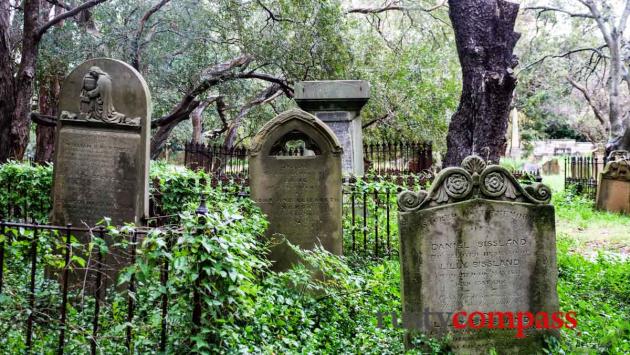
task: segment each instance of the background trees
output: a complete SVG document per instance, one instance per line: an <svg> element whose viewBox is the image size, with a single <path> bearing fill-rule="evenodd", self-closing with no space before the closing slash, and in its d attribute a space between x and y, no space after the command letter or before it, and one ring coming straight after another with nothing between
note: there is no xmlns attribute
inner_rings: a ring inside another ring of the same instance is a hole
<svg viewBox="0 0 630 355"><path fill-rule="evenodd" d="M575 137L597 141L604 139L611 115L621 121L629 108L627 85L619 84L611 106L611 72L627 81L627 42L623 34L626 0L573 2L550 0L523 0L517 19L515 7L502 0L474 1L475 9L501 8L501 18L482 17L489 39L475 39L484 46L498 44L504 49L491 48L483 54L493 58L489 66L481 66L465 55L462 102L459 113L453 116L458 106L462 81L459 57L467 52L466 46L456 46L456 39L464 41L465 23L453 27L450 20L465 19L478 12L465 12L470 2L434 0L411 1L397 0L355 2L347 0L220 0L210 3L197 0L93 1L7 1L0 4L0 138L0 161L27 156L44 161L52 155L53 125L60 84L72 68L88 58L106 56L124 60L138 69L150 84L154 105L152 155L156 157L167 147L178 150L189 139L231 145L246 142L263 123L292 104L292 85L298 80L363 79L372 82L372 98L363 111L365 138L369 141L404 139L433 140L437 152L446 153L447 130L453 115L449 144L451 151L445 160L453 163L472 150L495 160L503 148L505 116L509 108L514 74L519 79L513 104L524 114L522 125L530 138ZM503 80L497 93L470 96L477 73L496 72ZM613 71L610 47L589 4L599 10L601 22L618 44L622 65ZM511 52L515 38L509 23L514 22L522 38ZM521 58L521 65L508 74L515 62L512 53ZM475 131L475 150L465 131ZM467 118L476 115L485 124L475 125Z"/></svg>

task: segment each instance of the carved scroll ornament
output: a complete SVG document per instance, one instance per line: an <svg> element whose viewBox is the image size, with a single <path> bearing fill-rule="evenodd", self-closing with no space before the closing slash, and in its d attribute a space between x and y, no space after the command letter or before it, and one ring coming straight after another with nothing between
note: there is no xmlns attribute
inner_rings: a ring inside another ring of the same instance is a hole
<svg viewBox="0 0 630 355"><path fill-rule="evenodd" d="M441 171L432 185L429 191L403 191L398 196L399 209L404 212L409 212L455 202L478 198L503 201L539 204L548 204L551 199L551 189L542 183L536 183L529 185L521 186L508 170L498 165L487 165L483 159L477 156L469 156L463 160L461 167L450 167Z"/></svg>

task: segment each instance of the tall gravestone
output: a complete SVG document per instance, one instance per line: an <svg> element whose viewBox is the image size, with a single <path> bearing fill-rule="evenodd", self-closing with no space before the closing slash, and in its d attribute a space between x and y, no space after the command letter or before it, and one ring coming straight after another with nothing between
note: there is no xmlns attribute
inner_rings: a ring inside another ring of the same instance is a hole
<svg viewBox="0 0 630 355"><path fill-rule="evenodd" d="M456 353L471 354L486 354L491 347L500 354L511 353L535 354L542 345L544 335L552 330L529 328L524 330L525 337L518 338L518 329L488 329L456 328L451 316L458 312L467 312L458 318L460 322L466 322L466 316L474 312L483 312L487 317L485 321L489 323L489 312L511 312L516 319L518 312L548 312L549 317L558 310L554 207L548 204L552 195L547 187L538 183L523 188L505 168L495 165L487 166L481 158L474 156L465 159L460 167L452 167L442 170L428 191L399 193L399 215L403 324L410 329L418 329L438 338L452 333L452 348ZM446 323L429 316L429 322L421 323L427 312L440 312ZM484 324L481 316L474 316L475 327Z"/></svg>
<svg viewBox="0 0 630 355"><path fill-rule="evenodd" d="M296 83L295 94L295 100L299 107L314 115L328 125L337 137L344 151L342 158L342 174L347 175L363 176L364 172L362 125L360 114L361 109L368 101L370 97L370 86L367 81L359 80L330 80L328 81L304 81Z"/></svg>
<svg viewBox="0 0 630 355"><path fill-rule="evenodd" d="M630 152L621 150L611 152L606 165L603 171L600 175L597 194L597 208L601 210L630 214Z"/></svg>
<svg viewBox="0 0 630 355"><path fill-rule="evenodd" d="M283 113L267 123L256 135L250 150L249 165L250 182L252 198L267 216L270 224L266 234L273 239L270 255L275 270L285 270L300 260L286 243L282 242L283 238L293 244L305 249L313 249L317 244L333 254L342 254L341 169L341 159L342 149L337 139L328 126L311 114L298 109L294 109Z"/></svg>
<svg viewBox="0 0 630 355"><path fill-rule="evenodd" d="M60 97L60 115L57 125L54 166L52 223L59 225L72 224L76 227L93 226L105 217L111 218L112 225L121 225L128 222L139 224L148 213L148 188L151 100L147 84L138 72L124 62L106 58L87 60L73 70L64 81Z"/></svg>

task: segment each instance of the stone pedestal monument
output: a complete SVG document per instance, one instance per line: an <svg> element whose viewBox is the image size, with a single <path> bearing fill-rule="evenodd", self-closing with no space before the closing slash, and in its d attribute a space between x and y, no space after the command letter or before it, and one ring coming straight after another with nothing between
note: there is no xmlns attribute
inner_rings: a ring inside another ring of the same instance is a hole
<svg viewBox="0 0 630 355"><path fill-rule="evenodd" d="M295 100L300 108L314 115L329 126L338 138L343 148L342 169L344 175L362 176L364 171L362 135L362 123L360 117L360 111L370 98L370 87L368 81L356 80L334 80L332 81L305 81L297 83L295 89Z"/></svg>
<svg viewBox="0 0 630 355"><path fill-rule="evenodd" d="M545 334L556 334L547 321L558 308L554 207L548 204L552 194L547 187L538 183L523 188L506 169L497 165L487 165L480 157L472 156L464 160L461 167L449 167L440 172L429 191L403 192L398 196L399 214L401 270L401 289L403 313L403 325L410 330L419 330L436 338L451 334L451 347L456 354L487 354L490 348L495 348L498 354L533 354L541 351ZM519 330L516 321L526 318L529 323ZM546 323L539 323L539 317L548 317ZM407 346L411 344L407 335Z"/></svg>
<svg viewBox="0 0 630 355"><path fill-rule="evenodd" d="M112 226L130 223L139 224L148 213L148 187L151 99L147 84L138 72L126 63L114 59L100 58L86 61L73 70L64 81L61 93L55 145L52 223L58 225L71 224L76 227L92 227L105 217L110 218ZM105 261L105 274L110 277L104 281L106 286L125 261L116 256L116 250L111 249ZM79 240L84 243L89 242L89 235L78 235Z"/></svg>
<svg viewBox="0 0 630 355"><path fill-rule="evenodd" d="M270 257L274 269L280 271L288 269L291 265L300 261L297 255L283 240L308 250L320 245L332 254L342 254L341 167L341 159L342 149L334 133L321 121L311 114L298 109L294 109L283 113L267 123L256 135L250 150L249 167L251 192L252 198L267 216L269 223L267 234L272 241Z"/></svg>
<svg viewBox="0 0 630 355"><path fill-rule="evenodd" d="M630 214L630 152L617 150L619 151L614 151L609 155L607 164L600 176L597 194L597 208L601 210Z"/></svg>

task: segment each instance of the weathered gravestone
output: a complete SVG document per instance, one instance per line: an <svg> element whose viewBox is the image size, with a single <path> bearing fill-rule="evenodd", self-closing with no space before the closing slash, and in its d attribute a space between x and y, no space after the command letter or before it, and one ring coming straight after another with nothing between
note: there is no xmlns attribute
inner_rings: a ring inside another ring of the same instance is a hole
<svg viewBox="0 0 630 355"><path fill-rule="evenodd" d="M627 151L618 151L611 152L604 170L600 175L600 180L597 193L597 208L601 210L630 214L630 153Z"/></svg>
<svg viewBox="0 0 630 355"><path fill-rule="evenodd" d="M493 346L499 354L514 353L535 353L542 345L544 334L553 330L529 328L523 330L524 338L517 338L518 329L509 329L512 324L504 324L505 329L487 329L492 317L496 325L502 322L496 312L512 312L516 321L518 312L547 312L549 317L558 310L554 207L549 204L551 193L547 187L538 183L523 188L505 168L495 165L487 166L481 158L473 156L465 159L460 167L449 167L440 172L429 191L403 192L398 196L402 285L403 324L409 329L418 329L438 338L452 332L452 348L457 353L486 354ZM458 316L459 322L467 322L466 316L479 311L485 314L485 320L478 314L474 316L473 325L481 329L460 329L454 327L452 316L458 312L467 312ZM426 317L427 312L439 312L444 322L433 316Z"/></svg>
<svg viewBox="0 0 630 355"><path fill-rule="evenodd" d="M57 125L57 138L55 148L52 222L58 225L72 224L76 227L93 226L105 217L110 217L112 225L121 225L126 222L140 223L142 218L148 214L148 184L151 102L148 86L139 73L126 63L114 59L100 58L86 61L70 73L63 83L59 109L60 115ZM108 260L108 265L116 269L113 260Z"/></svg>
<svg viewBox="0 0 630 355"><path fill-rule="evenodd" d="M542 164L542 168L543 174L548 175L556 175L560 174L560 165L558 159L554 158Z"/></svg>
<svg viewBox="0 0 630 355"><path fill-rule="evenodd" d="M282 242L283 238L293 244L305 249L312 249L319 244L330 253L342 254L341 174L341 159L342 149L337 139L328 126L311 114L298 109L294 109L283 113L267 123L254 138L249 157L249 169L251 192L252 197L267 216L270 224L267 232L268 236L274 240L270 255L275 270L285 270L300 260L286 243Z"/></svg>
<svg viewBox="0 0 630 355"><path fill-rule="evenodd" d="M317 117L330 127L338 139L344 151L342 158L342 174L347 175L363 176L364 172L364 163L362 129L362 124L360 114L362 108L368 101L370 97L370 83L362 80L327 80L325 81L305 81L297 82L295 86L295 100L299 107Z"/></svg>

